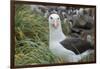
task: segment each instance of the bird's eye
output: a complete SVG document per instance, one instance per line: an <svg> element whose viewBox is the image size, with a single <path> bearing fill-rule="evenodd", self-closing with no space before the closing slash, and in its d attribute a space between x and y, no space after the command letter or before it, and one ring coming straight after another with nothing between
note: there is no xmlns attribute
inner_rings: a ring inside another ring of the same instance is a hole
<svg viewBox="0 0 100 69"><path fill-rule="evenodd" d="M51 16L50 19L53 19Z"/></svg>

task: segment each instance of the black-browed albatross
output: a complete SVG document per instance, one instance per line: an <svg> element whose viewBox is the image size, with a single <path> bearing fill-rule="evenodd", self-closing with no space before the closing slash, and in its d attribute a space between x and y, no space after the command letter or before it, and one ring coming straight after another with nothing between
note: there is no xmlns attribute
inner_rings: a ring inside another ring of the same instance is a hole
<svg viewBox="0 0 100 69"><path fill-rule="evenodd" d="M58 14L52 14L50 15L48 21L49 19L49 32L50 30L49 35L50 33L49 38L49 47L51 52L55 55L59 57L62 57L64 61L69 62L76 62L80 61L83 57L88 55L92 52L94 52L93 47L92 45L91 47L91 45L88 41L80 39L81 38L69 37L65 36L62 30L60 17L59 16Z"/></svg>

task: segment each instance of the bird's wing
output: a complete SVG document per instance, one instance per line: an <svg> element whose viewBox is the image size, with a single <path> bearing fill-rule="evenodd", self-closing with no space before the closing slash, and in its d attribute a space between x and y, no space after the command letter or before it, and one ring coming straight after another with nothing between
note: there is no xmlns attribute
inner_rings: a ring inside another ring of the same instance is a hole
<svg viewBox="0 0 100 69"><path fill-rule="evenodd" d="M60 42L64 48L68 49L72 51L76 54L80 54L89 49L93 49L93 45L92 47L91 44L85 40L83 40L79 38L68 38Z"/></svg>

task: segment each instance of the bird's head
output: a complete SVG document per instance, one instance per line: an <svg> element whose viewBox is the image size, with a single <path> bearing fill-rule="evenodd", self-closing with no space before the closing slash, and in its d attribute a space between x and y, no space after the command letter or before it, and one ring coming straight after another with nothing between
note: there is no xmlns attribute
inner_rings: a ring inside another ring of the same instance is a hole
<svg viewBox="0 0 100 69"><path fill-rule="evenodd" d="M49 25L56 29L59 27L60 23L61 23L60 18L58 14L51 14L49 17Z"/></svg>

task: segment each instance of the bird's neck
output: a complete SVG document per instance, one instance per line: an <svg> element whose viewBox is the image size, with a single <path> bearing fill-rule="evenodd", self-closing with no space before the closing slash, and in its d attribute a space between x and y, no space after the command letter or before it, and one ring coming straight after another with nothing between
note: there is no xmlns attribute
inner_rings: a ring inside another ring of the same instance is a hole
<svg viewBox="0 0 100 69"><path fill-rule="evenodd" d="M55 28L51 26L49 26L49 31L50 31L49 35L50 33L50 39L51 43L53 41L61 41L65 39L65 35L64 35L60 24L57 28Z"/></svg>

